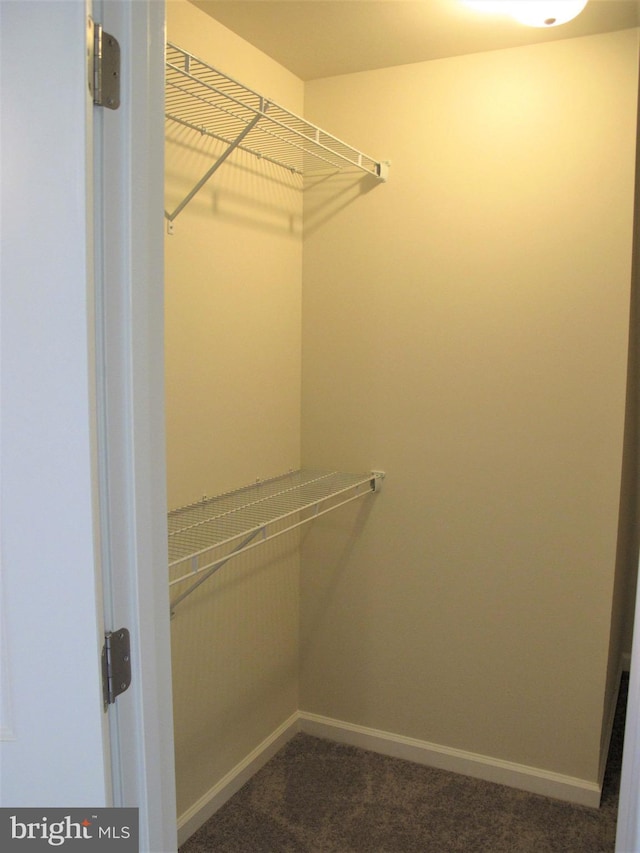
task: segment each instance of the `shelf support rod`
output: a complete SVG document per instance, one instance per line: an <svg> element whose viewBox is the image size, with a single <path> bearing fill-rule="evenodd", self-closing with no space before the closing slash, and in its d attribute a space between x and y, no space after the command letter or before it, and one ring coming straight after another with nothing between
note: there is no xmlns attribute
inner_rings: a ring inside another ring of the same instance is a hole
<svg viewBox="0 0 640 853"><path fill-rule="evenodd" d="M233 557L244 549L257 535L261 531L255 530L240 543L224 558L210 567L203 576L196 581L186 590L170 601L170 614L172 618L175 614L175 607L211 576L226 564ZM265 530L263 527L263 536Z"/></svg>
<svg viewBox="0 0 640 853"><path fill-rule="evenodd" d="M258 122L263 115L259 114L254 117L229 146L191 191L175 209L171 214L165 212L165 216L169 222L172 222L230 155L240 144Z"/></svg>

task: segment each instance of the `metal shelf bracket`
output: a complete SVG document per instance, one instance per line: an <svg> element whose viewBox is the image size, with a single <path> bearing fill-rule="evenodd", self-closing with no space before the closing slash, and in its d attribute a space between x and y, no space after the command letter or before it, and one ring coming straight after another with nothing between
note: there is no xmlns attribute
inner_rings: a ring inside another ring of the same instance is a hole
<svg viewBox="0 0 640 853"><path fill-rule="evenodd" d="M170 213L165 212L165 216L169 222L172 222L177 216L206 183L236 148L238 148L243 139L247 136L260 119L260 115L256 115L249 123L246 127L228 147L177 207Z"/></svg>

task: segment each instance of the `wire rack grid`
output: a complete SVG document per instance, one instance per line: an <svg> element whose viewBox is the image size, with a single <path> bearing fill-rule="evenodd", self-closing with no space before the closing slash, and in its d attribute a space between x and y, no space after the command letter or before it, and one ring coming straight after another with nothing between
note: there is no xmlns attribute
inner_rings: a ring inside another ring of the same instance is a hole
<svg viewBox="0 0 640 853"><path fill-rule="evenodd" d="M371 473L358 474L300 469L220 495L171 511L168 516L170 585L174 586L223 565L229 558L316 518L324 513L364 496L375 490L376 475Z"/></svg>
<svg viewBox="0 0 640 853"><path fill-rule="evenodd" d="M169 119L302 175L310 169L325 170L339 170L347 167L359 169L377 177L381 176L381 163L249 88L169 41L166 47L166 114ZM238 144L238 139L256 117L259 119Z"/></svg>

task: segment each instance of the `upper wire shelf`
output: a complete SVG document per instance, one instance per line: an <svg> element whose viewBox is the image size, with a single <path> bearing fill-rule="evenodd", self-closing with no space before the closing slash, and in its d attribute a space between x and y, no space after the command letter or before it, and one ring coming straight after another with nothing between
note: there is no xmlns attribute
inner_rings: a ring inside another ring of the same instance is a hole
<svg viewBox="0 0 640 853"><path fill-rule="evenodd" d="M171 609L230 559L239 554L317 518L326 513L378 490L383 472L372 472L359 474L301 469L263 481L171 511L168 516L169 562L170 587L190 581L190 585L171 600Z"/></svg>
<svg viewBox="0 0 640 853"><path fill-rule="evenodd" d="M233 150L240 149L298 174L314 171L335 171L347 168L361 170L383 181L387 179L388 163L376 160L249 88L169 41L166 46L165 111L167 119L227 144L228 148L190 193L172 213L164 213L171 222Z"/></svg>

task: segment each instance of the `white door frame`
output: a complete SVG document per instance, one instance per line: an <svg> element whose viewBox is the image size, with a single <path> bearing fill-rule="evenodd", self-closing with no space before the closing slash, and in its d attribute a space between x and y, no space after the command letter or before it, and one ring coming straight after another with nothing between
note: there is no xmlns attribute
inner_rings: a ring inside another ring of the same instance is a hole
<svg viewBox="0 0 640 853"><path fill-rule="evenodd" d="M100 150L102 211L98 214L104 243L101 259L102 298L99 302L98 395L103 401L100 420L104 559L107 595L105 616L109 630L127 626L131 632L133 681L110 710L115 804L140 807L141 851L171 853L177 845L167 550L164 415L164 57L165 27L164 3L157 0L93 0L96 19L119 40L122 60L121 106L117 111L101 110Z"/></svg>

